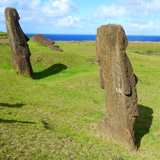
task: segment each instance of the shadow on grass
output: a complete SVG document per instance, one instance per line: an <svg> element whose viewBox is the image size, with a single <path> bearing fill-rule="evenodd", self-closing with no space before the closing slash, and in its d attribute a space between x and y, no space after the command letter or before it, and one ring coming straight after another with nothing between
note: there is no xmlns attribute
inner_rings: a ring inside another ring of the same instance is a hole
<svg viewBox="0 0 160 160"><path fill-rule="evenodd" d="M46 69L40 72L35 72L34 75L35 76L34 79L40 79L53 75L58 73L65 69L67 69L67 66L63 64L55 64Z"/></svg>
<svg viewBox="0 0 160 160"><path fill-rule="evenodd" d="M139 117L137 117L135 125L135 136L137 143L137 147L139 148L141 144L141 140L145 134L149 133L150 128L152 123L153 115L152 117L153 111L151 108L141 105L138 105L139 109Z"/></svg>
<svg viewBox="0 0 160 160"><path fill-rule="evenodd" d="M22 108L25 104L18 103L16 104L12 104L4 103L0 103L0 106L4 107L17 108Z"/></svg>
<svg viewBox="0 0 160 160"><path fill-rule="evenodd" d="M35 124L34 122L21 121L13 120L8 120L0 119L0 123L22 123Z"/></svg>
<svg viewBox="0 0 160 160"><path fill-rule="evenodd" d="M54 130L53 126L52 126L48 123L46 121L42 120L41 122L43 123L45 129L50 130Z"/></svg>

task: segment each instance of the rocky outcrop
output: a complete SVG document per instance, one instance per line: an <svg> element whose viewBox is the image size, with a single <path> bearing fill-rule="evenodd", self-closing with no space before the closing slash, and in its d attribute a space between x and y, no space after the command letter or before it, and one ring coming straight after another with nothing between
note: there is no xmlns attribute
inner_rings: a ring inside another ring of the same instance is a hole
<svg viewBox="0 0 160 160"><path fill-rule="evenodd" d="M106 113L104 119L100 120L97 127L98 135L106 139L111 138L122 143L126 146L131 149L136 147L136 141L134 135L134 127L136 118L139 114L137 103L137 97L136 84L138 79L133 72L132 66L128 57L125 50L128 44L128 41L126 37L125 32L121 25L108 24L110 25L104 25L97 29L96 42L96 49L98 60L100 75L100 86L105 89L106 97Z"/></svg>
<svg viewBox="0 0 160 160"><path fill-rule="evenodd" d="M48 39L42 34L39 34L35 35L32 37L33 41L34 41L42 45L47 46L51 48L51 50L58 51L62 52L63 50L58 47L60 46L56 45L53 45L56 43L52 40Z"/></svg>
<svg viewBox="0 0 160 160"><path fill-rule="evenodd" d="M26 75L24 76L33 77L33 72L30 61L30 57L31 53L30 54L29 48L27 43L29 40L29 38L25 35L20 26L19 21L20 18L18 13L16 9L12 8L6 8L5 11L5 19L8 36L9 41L10 43L11 55L12 67L18 70L19 70L20 73Z"/></svg>

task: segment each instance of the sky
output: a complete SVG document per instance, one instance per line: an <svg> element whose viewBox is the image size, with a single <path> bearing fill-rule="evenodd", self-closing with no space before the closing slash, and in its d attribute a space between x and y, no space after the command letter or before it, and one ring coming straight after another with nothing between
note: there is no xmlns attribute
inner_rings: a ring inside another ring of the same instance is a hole
<svg viewBox="0 0 160 160"><path fill-rule="evenodd" d="M160 0L0 0L0 31L6 31L4 11L5 11L5 8L10 7L16 8L19 14L20 18L19 22L22 28L25 33L60 34L96 34L97 28L103 25L110 24L118 24L122 25L127 35L160 35Z"/></svg>

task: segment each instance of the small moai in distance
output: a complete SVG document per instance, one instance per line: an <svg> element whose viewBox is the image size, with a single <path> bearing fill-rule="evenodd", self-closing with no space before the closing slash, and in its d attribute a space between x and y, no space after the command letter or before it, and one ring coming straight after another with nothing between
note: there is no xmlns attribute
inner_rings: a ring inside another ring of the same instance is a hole
<svg viewBox="0 0 160 160"><path fill-rule="evenodd" d="M59 47L58 45L54 45L55 42L53 40L49 39L48 39L42 34L38 34L36 35L35 35L32 37L33 41L34 41L42 45L43 45L47 46L51 48L51 50L56 51L60 51L60 52L64 51L60 48Z"/></svg>
<svg viewBox="0 0 160 160"><path fill-rule="evenodd" d="M139 114L137 102L137 95L136 86L138 79L133 72L132 66L130 61L125 51L128 44L128 41L123 28L121 25L111 24L107 25L103 25L97 29L96 42L96 51L98 60L100 76L100 84L101 88L105 89L106 103L106 114L104 118L98 122L97 130L98 136L102 137L106 139L112 139L125 145L127 148L132 149L137 148L136 141L134 135L134 127L136 118Z"/></svg>
<svg viewBox="0 0 160 160"><path fill-rule="evenodd" d="M32 67L30 61L30 56L31 54L27 43L29 40L29 39L24 33L20 26L19 22L18 22L20 18L18 13L16 9L8 7L8 8L5 9L5 19L8 36L10 44L11 53L11 57L12 67L13 68L17 69L20 73L26 75L24 76L32 77L34 76L33 73Z"/></svg>

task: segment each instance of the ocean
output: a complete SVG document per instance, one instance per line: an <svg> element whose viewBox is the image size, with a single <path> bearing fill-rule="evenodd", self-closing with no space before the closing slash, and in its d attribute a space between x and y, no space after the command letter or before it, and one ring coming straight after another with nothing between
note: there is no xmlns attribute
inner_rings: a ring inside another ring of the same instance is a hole
<svg viewBox="0 0 160 160"><path fill-rule="evenodd" d="M95 41L96 39L96 35L92 35L80 34L43 34L46 38L56 41ZM133 35L127 35L128 41L141 42L160 42L160 36L152 36L148 35L150 36ZM31 37L36 34L33 34L27 33L26 35L29 37Z"/></svg>

